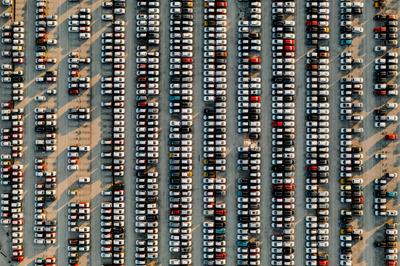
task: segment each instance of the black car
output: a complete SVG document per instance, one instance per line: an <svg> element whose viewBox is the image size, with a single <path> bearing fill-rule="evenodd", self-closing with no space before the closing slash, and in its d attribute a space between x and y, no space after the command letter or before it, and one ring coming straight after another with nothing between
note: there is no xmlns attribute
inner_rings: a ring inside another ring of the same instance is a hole
<svg viewBox="0 0 400 266"><path fill-rule="evenodd" d="M23 76L12 76L11 78L12 82L23 82L24 79Z"/></svg>
<svg viewBox="0 0 400 266"><path fill-rule="evenodd" d="M254 133L249 133L249 138L254 140L258 140L260 137L259 133L256 133L252 132Z"/></svg>

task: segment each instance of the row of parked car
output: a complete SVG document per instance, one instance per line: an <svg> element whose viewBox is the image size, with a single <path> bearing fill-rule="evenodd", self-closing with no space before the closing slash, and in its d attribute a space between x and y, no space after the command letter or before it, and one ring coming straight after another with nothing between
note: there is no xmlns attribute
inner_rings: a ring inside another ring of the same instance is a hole
<svg viewBox="0 0 400 266"><path fill-rule="evenodd" d="M56 200L57 171L51 170L51 162L45 157L49 154L56 151L57 147L57 140L56 136L57 128L57 109L45 108L34 108L35 132L38 134L35 138L35 147L34 172L37 180L34 191L35 197L35 214L34 221L35 225L34 230L34 243L40 245L47 245L56 243L56 230L57 221L48 219L45 213L46 207Z"/></svg>
<svg viewBox="0 0 400 266"><path fill-rule="evenodd" d="M193 74L192 70L193 66L193 0L172 0L170 4L170 84L169 111L171 118L169 125L169 163L170 167L169 174L169 199L170 209L169 218L170 224L169 233L169 250L171 254L170 265L175 265L190 264L192 256L192 231L190 227L186 228L182 227L182 222L192 222L192 172L193 168L192 153L192 129L193 119L192 115ZM186 204L179 204L184 201Z"/></svg>
<svg viewBox="0 0 400 266"><path fill-rule="evenodd" d="M24 94L23 90L24 86L23 81L24 70L20 67L24 62L25 55L24 40L24 23L19 21L13 21L10 26L7 24L2 26L1 30L2 34L2 39L12 39L11 43L4 44L10 47L10 49L3 50L1 55L6 56L11 58L11 62L8 64L2 64L1 69L1 79L3 83L9 83L11 86L11 100L17 102L21 102L24 98Z"/></svg>
<svg viewBox="0 0 400 266"><path fill-rule="evenodd" d="M353 26L354 20L355 17L361 15L363 11L364 2L359 2L348 0L341 0L340 3L340 45L345 46L352 45L354 36L363 33L363 26Z"/></svg>
<svg viewBox="0 0 400 266"><path fill-rule="evenodd" d="M398 95L398 87L397 83L398 75L398 53L390 49L396 48L398 41L398 19L396 15L384 14L375 15L374 18L378 25L374 30L375 38L378 44L374 48L375 53L379 58L374 59L374 82L373 91L375 95L381 96L394 96ZM374 215L379 216L397 217L398 210L388 207L394 203L390 201L398 197L397 192L389 190L390 183L396 182L398 174L394 172L385 172L381 177L374 179L373 187L374 189ZM389 143L398 140L397 134L387 132L387 127L393 123L397 123L398 119L397 113L393 113L398 106L398 102L389 100L385 105L374 110L374 126L378 128L383 128L386 130L385 141ZM376 242L376 246L385 248L385 253L386 265L398 265L398 252L396 243L397 239L397 233L396 224L392 224L388 223L386 228L386 241ZM374 154L374 158L381 164L387 165L386 161L389 157L384 148Z"/></svg>
<svg viewBox="0 0 400 266"><path fill-rule="evenodd" d="M43 257L35 258L35 266L56 266L56 257L52 256L47 256L49 257Z"/></svg>
<svg viewBox="0 0 400 266"><path fill-rule="evenodd" d="M10 121L10 127L2 128L0 134L0 140L1 138L0 146L5 147L11 147L11 150L10 154L4 154L3 159L11 160L4 163L3 166L12 165L13 161L22 157L22 150L24 126L23 120L24 112L23 108L14 108L15 101L10 101L1 103L1 121ZM7 184L9 176L1 176L2 183Z"/></svg>
<svg viewBox="0 0 400 266"><path fill-rule="evenodd" d="M35 27L35 43L39 52L44 52L48 49L47 45L57 45L58 41L54 38L49 38L48 33L47 35L48 30L47 28L53 27L57 27L57 23L58 15L47 15L48 10L47 9L47 0L36 0L36 13L35 20L36 18ZM42 69L37 69L40 70Z"/></svg>
<svg viewBox="0 0 400 266"><path fill-rule="evenodd" d="M340 79L340 119L346 123L346 127L340 128L340 202L346 206L340 210L340 253L339 255L340 265L352 265L352 246L362 239L363 230L354 226L353 218L359 216L363 215L364 202L363 189L363 179L359 175L362 170L363 159L362 148L357 145L357 141L363 132L363 126L355 123L360 123L364 117L360 113L363 108L363 104L361 100L363 93L363 77L355 77L350 74ZM353 45L354 34L361 34L364 29L360 26L353 26L353 17L362 14L363 2L341 1L340 4L341 11L340 34L340 44L344 46ZM340 54L340 70L347 74L356 68L363 65L363 58L355 58L352 51L348 50Z"/></svg>
<svg viewBox="0 0 400 266"><path fill-rule="evenodd" d="M56 151L57 145L56 135L57 129L57 117L56 110L48 110L41 108L36 108L34 117L35 121L35 130L38 135L35 139L35 151L41 155L35 157L34 164L35 175L38 181L35 185L35 211L38 215L35 216L34 238L34 243L42 245L52 244L56 242L56 220L48 220L45 214L45 208L52 202L56 200L57 172L49 169L51 164L46 158L46 154ZM57 71L50 71L48 67L57 63L56 58L49 57L49 53L50 45L56 45L58 40L49 38L48 31L57 25L57 15L48 15L47 0L36 0L35 33L36 54L35 64L36 71L47 71L47 75L57 76ZM35 96L34 100L39 104L46 101L48 96L57 94L45 88L43 94Z"/></svg>
<svg viewBox="0 0 400 266"><path fill-rule="evenodd" d="M138 237L135 243L135 265L146 265L156 261L159 255L159 212L158 208L159 204L159 180L158 166L159 158L159 84L160 68L159 61L160 55L159 51L160 37L160 6L158 0L137 1L136 26L136 36L137 40L136 53L136 64L137 68L136 77L137 81L136 94L136 120L135 159L136 190L135 223L135 231ZM182 221L181 227L177 225L178 235L184 235L187 230L190 230L191 221ZM178 207L182 203L182 208L187 209L183 206L191 203L183 200L175 203ZM180 170L179 165L169 170ZM170 221L170 227L177 221ZM180 241L173 239L178 243Z"/></svg>
<svg viewBox="0 0 400 266"><path fill-rule="evenodd" d="M68 204L68 229L69 235L67 248L68 252L68 261L69 265L77 265L83 253L90 252L90 240L91 232L90 228L91 210L90 202L81 198L80 201L73 197L79 195L81 190L85 190L87 185L91 183L90 176L77 176L77 187L74 186L68 190L68 194L72 199ZM68 95L73 96L80 95L82 91L87 90L91 88L91 77L83 74L86 69L90 70L91 57L83 57L83 51L77 51L69 52L66 59L68 64L68 80L67 91ZM92 17L90 8L78 8L77 13L69 16L68 21L68 33L78 33L79 39L91 39L91 23ZM79 173L81 164L80 159L85 153L90 151L90 146L73 144L67 147L66 156L67 154L67 170L71 172ZM91 119L89 107L79 105L67 110L66 115L67 119L73 121L87 121ZM78 137L75 141L81 142ZM69 35L74 37L74 34ZM76 124L70 123L74 126Z"/></svg>
<svg viewBox="0 0 400 266"><path fill-rule="evenodd" d="M55 83L57 80L57 71L54 70L52 71L48 68L57 63L57 59L50 56L49 49L53 46L57 44L57 39L49 37L49 31L58 25L57 21L58 17L57 15L48 15L49 10L47 0L36 0L35 19L35 42L36 46L35 59L35 70L45 72L40 74L40 76L36 77L36 83ZM34 98L35 102L44 102L47 100L46 96L56 95L57 91L56 89L52 90L46 88L42 93Z"/></svg>
<svg viewBox="0 0 400 266"><path fill-rule="evenodd" d="M125 9L126 5L126 1L124 0L114 0L110 1L104 1L102 2L102 6L105 12L106 13L102 14L102 20L107 21L112 21L116 19L118 15L124 15L126 11ZM111 15L109 11L108 13L106 10L110 10L111 11Z"/></svg>
<svg viewBox="0 0 400 266"><path fill-rule="evenodd" d="M68 254L67 253L69 265L76 265L79 261L79 257L82 252L89 252L91 243L90 242L90 237L91 233L90 228L90 220L91 216L90 211L90 202L83 201L79 202L72 202L74 201L68 203L68 218L67 222L69 235L74 235L68 239L68 244L67 248Z"/></svg>
<svg viewBox="0 0 400 266"><path fill-rule="evenodd" d="M374 179L374 214L377 216L385 216L394 217L398 215L398 211L394 209L389 209L387 205L391 199L397 198L398 194L396 191L389 191L388 188L389 182L397 178L397 173L385 173L384 175L378 178Z"/></svg>
<svg viewBox="0 0 400 266"><path fill-rule="evenodd" d="M358 242L363 239L363 230L357 227L356 224L357 224L353 218L358 215L355 210L345 209L340 209L340 233L339 237L340 241L340 252L339 257L340 265L351 266L353 257L352 252L352 247Z"/></svg>
<svg viewBox="0 0 400 266"><path fill-rule="evenodd" d="M80 95L81 92L91 88L91 80L90 76L82 75L86 68L90 67L91 57L83 57L80 52L75 51L68 54L68 84L67 91L70 96ZM90 8L79 8L78 13L68 16L68 32L73 33L78 33L79 39L91 39L91 23L92 17ZM89 216L71 216L70 225L72 226L69 231L73 234L76 232L85 232L90 234L90 227L86 224L86 218L90 218L90 202L82 204L76 205L75 202L70 202L72 212L78 212ZM80 233L77 238L74 236L68 240L69 261L70 265L79 261L80 252L89 252L90 248L90 240L83 238ZM80 171L80 158L83 153L90 150L90 146L81 146L69 145L67 151L67 171ZM90 108L77 107L68 109L67 119L80 122L90 120ZM79 177L78 182L79 186L84 186L90 182L90 177ZM71 190L70 196L74 196L78 194L78 190Z"/></svg>
<svg viewBox="0 0 400 266"><path fill-rule="evenodd" d="M111 188L111 189L104 192L112 195L112 202L101 202L101 257L104 259L110 258L113 263L104 265L124 265L125 251L125 214L124 210L125 206L124 201L124 192L122 183L115 183Z"/></svg>
<svg viewBox="0 0 400 266"><path fill-rule="evenodd" d="M353 70L355 67L359 66L364 63L362 62L364 61L362 57L354 58L353 52L351 51L345 51L347 52L342 52L340 55L340 70L348 72Z"/></svg>
<svg viewBox="0 0 400 266"><path fill-rule="evenodd" d="M364 206L363 179L360 175L362 170L363 158L362 148L357 145L357 140L359 140L363 132L363 128L354 126L347 128L340 128L340 200L342 204L346 204L346 206L340 210L340 253L339 257L340 261L340 265L352 265L352 246L362 239L363 230L354 226L354 218L364 215ZM352 119L349 123L353 124L359 121ZM352 78L348 78L350 85ZM345 79L347 78L342 78L342 85Z"/></svg>
<svg viewBox="0 0 400 266"><path fill-rule="evenodd" d="M328 1L317 2L319 1L306 1L306 20L307 18L306 25L306 45L326 45L330 37L330 32L329 21L330 7Z"/></svg>
<svg viewBox="0 0 400 266"><path fill-rule="evenodd" d="M305 223L306 227L305 248L305 265L328 265L328 255L326 250L329 246L329 193L327 187L329 180L329 140L330 136L329 123L330 118L329 107L329 89L330 79L329 64L330 50L327 42L330 37L330 27L329 22L330 8L329 1L324 0L322 1L308 0L306 3L306 32L306 44L313 49L306 54L306 160L306 208L311 214L306 216Z"/></svg>
<svg viewBox="0 0 400 266"><path fill-rule="evenodd" d="M351 247L358 241L362 239L362 230L355 227L351 223L354 217L363 215L364 202L363 189L363 179L359 175L362 170L363 159L362 148L356 144L363 131L362 125L355 126L353 124L363 120L363 116L355 113L362 110L363 106L360 96L363 95L363 77L344 76L340 81L340 89L341 93L340 100L340 116L341 120L350 123L351 127L344 127L340 129L340 202L348 206L340 210L340 244L341 248L339 257L340 261L340 265L352 265L352 251ZM346 61L348 57L353 61L351 52L343 52L341 55L341 61Z"/></svg>
<svg viewBox="0 0 400 266"><path fill-rule="evenodd" d="M374 47L375 54L379 57L374 60L374 82L373 91L375 95L381 96L394 96L398 95L398 86L396 82L398 74L398 53L390 49L397 46L398 32L398 20L397 15L383 14L374 16L375 21L380 25L374 28L375 38L379 44ZM385 173L383 176L374 180L374 213L378 216L397 216L397 211L393 209L388 209L387 205L390 199L397 197L397 192L393 191L387 191L387 187L392 179L397 178L397 173ZM392 101L374 110L374 126L378 128L385 128L398 121L398 116L393 112L398 106L397 102ZM380 151L374 154L375 159L384 163L388 157L385 151ZM393 133L389 133L384 136L386 141L392 142L397 140L397 134Z"/></svg>
<svg viewBox="0 0 400 266"><path fill-rule="evenodd" d="M48 218L45 212L46 207L56 199L57 172L51 169L51 162L45 157L50 153L55 152L57 148L57 141L56 137L57 127L57 118L56 109L38 108L34 108L35 131L38 135L35 138L35 148L34 171L36 179L34 191L35 197L35 214L34 221L35 225L33 229L34 239L34 243L40 245L50 245L56 243L57 221ZM55 82L58 72L48 69L58 62L55 58L50 56L50 50L52 46L57 44L57 39L51 38L48 33L53 28L57 26L58 15L48 15L49 11L46 0L36 0L35 23L35 43L36 47L35 58L35 67L36 71L46 71L44 75L49 78L48 82ZM34 97L34 101L39 104L47 101L50 96L56 95L57 89L48 89L46 85L42 90L40 94ZM43 75L43 79L36 79L37 84L46 81Z"/></svg>
<svg viewBox="0 0 400 266"><path fill-rule="evenodd" d="M386 222L384 229L384 239L379 241L377 241L374 243L376 247L379 247L384 248L385 260L385 265L390 266L397 266L398 264L398 251L397 247L398 241L398 234L397 223L396 223L392 221L388 221L390 222Z"/></svg>
<svg viewBox="0 0 400 266"><path fill-rule="evenodd" d="M75 171L79 170L79 166L80 158L83 154L84 153L90 150L90 146L81 146L69 145L67 151L68 149L67 156L67 170L70 171ZM85 108L80 108L83 109L87 109Z"/></svg>
<svg viewBox="0 0 400 266"><path fill-rule="evenodd" d="M101 169L110 173L111 179L111 184L107 183L108 188L102 192L104 200L101 204L101 247L100 254L106 265L125 265L125 194L123 178L125 174L125 152L124 148L125 130L125 71L126 65L125 24L124 17L126 0L119 0L110 2L103 2L102 7L102 12L106 12L102 15L102 20L107 22L110 21L110 26L101 35L102 50L101 53L101 62L105 69L102 74L101 80L101 88L102 96L101 107L107 111L104 115L111 116L111 137L103 138L101 156L102 160ZM108 131L102 134L109 135ZM112 14L108 13L112 10Z"/></svg>
<svg viewBox="0 0 400 266"><path fill-rule="evenodd" d="M203 68L203 98L205 106L203 117L203 214L205 217L203 224L203 260L205 265L226 265L226 247L225 232L226 220L226 206L224 201L226 193L226 179L224 175L226 170L226 119L227 65L227 10L228 2L225 0L208 0L204 2L204 12L203 21L204 25Z"/></svg>
<svg viewBox="0 0 400 266"><path fill-rule="evenodd" d="M374 19L378 24L379 22L379 26L374 28L374 38L379 41L382 45L391 46L391 47L399 45L398 44L398 16L394 14L378 14L374 16Z"/></svg>
<svg viewBox="0 0 400 266"><path fill-rule="evenodd" d="M238 27L238 119L238 133L244 134L244 140L255 140L250 146L238 147L238 157L237 166L239 171L239 175L237 179L237 242L236 265L261 265L260 258L261 249L259 240L261 232L260 204L261 184L261 148L256 141L260 138L261 130L261 30L261 13L262 2L259 0L255 0L244 3L243 8L247 14L239 20Z"/></svg>
<svg viewBox="0 0 400 266"><path fill-rule="evenodd" d="M10 225L11 231L11 254L10 258L14 261L21 262L24 258L23 233L24 229L23 227L24 221L22 204L24 191L23 189L24 178L23 167L18 160L22 157L24 130L24 110L18 107L18 103L24 99L24 70L22 65L25 61L24 32L24 23L20 21L10 21L11 16L1 16L12 23L3 22L1 30L1 39L2 43L6 49L2 50L1 55L6 58L10 58L10 63L1 64L1 80L5 87L10 87L11 91L10 99L3 98L1 105L1 121L10 121L10 126L1 129L1 144L5 152L0 155L0 181L1 185L10 187L10 191L6 190L0 195L1 201L0 207L1 213L1 224ZM6 151L9 146L10 150Z"/></svg>
<svg viewBox="0 0 400 266"><path fill-rule="evenodd" d="M358 67L362 67L363 61L361 57L356 58L351 49L340 53L340 70L346 73L340 80L340 119L347 125L340 128L340 201L344 205L340 212L340 250L339 257L340 265L352 265L352 247L363 238L363 230L355 226L354 218L362 216L364 207L363 180L361 175L363 160L363 150L358 144L364 131L361 123L364 117L360 113L363 109L363 105L361 96L363 95L363 78L348 73ZM341 12L340 45L352 45L353 33L363 33L363 27L352 27L353 15L362 14L363 3L359 2L349 2L340 2Z"/></svg>
<svg viewBox="0 0 400 266"><path fill-rule="evenodd" d="M340 79L340 106L339 104L340 112L340 119L343 121L348 121L353 123L362 121L364 118L362 114L360 114L364 106L361 100L361 96L364 94L363 89L363 77L354 77L350 75ZM362 133L362 130L363 129L357 129L361 132L354 132L357 133Z"/></svg>
<svg viewBox="0 0 400 266"><path fill-rule="evenodd" d="M389 51L383 55L379 58L375 59L374 64L374 72L375 84L374 89L375 95L385 95L385 91L387 95L397 95L398 93L397 88L397 84L389 81L398 76L398 53ZM385 88L390 90L388 92ZM390 84L394 83L394 85Z"/></svg>
<svg viewBox="0 0 400 266"><path fill-rule="evenodd" d="M272 119L272 197L271 212L273 233L271 250L272 254L272 265L294 265L294 241L295 191L295 104L296 100L295 57L296 46L295 33L295 18L292 17L295 14L296 2L291 0L283 1L272 1Z"/></svg>
<svg viewBox="0 0 400 266"><path fill-rule="evenodd" d="M24 131L24 109L18 107L18 103L24 99L24 70L22 65L25 61L24 34L24 23L20 21L11 21L9 16L1 16L9 21L2 22L1 35L1 42L5 48L1 53L2 56L10 59L10 64L5 63L1 65L1 79L3 87L12 89L8 99L5 93L1 103L1 119L3 123L9 124L8 127L1 128L0 135L1 140L0 145L4 153L0 154L0 184L6 187L0 197L1 224L9 225L11 231L9 234L11 238L10 243L11 256L10 257L12 261L20 262L24 260L24 220L23 211L24 177L23 166L19 160L22 156L24 141L23 143Z"/></svg>
<svg viewBox="0 0 400 266"><path fill-rule="evenodd" d="M36 11L35 20L36 18L35 27L35 43L38 47L38 50L35 55L36 56L35 61L36 64L35 69L38 71L43 71L48 69L48 65L52 65L57 63L56 58L49 57L48 49L47 45L53 44L51 45L57 44L57 40L49 37L49 31L58 25L57 21L58 17L57 15L48 15L47 0L36 1Z"/></svg>
<svg viewBox="0 0 400 266"><path fill-rule="evenodd" d="M45 214L45 208L56 199L56 189L57 175L56 171L49 171L47 162L46 158L42 158L36 157L34 161L35 176L39 181L35 185L35 192L34 190L35 198L35 213L40 215L35 215L34 219L35 224L34 229L34 244L46 245L56 243L56 220L47 220Z"/></svg>
<svg viewBox="0 0 400 266"><path fill-rule="evenodd" d="M344 72L345 76L340 79L340 118L346 125L340 129L340 201L344 205L340 212L340 234L339 238L341 247L339 257L340 261L340 265L352 265L352 246L362 239L363 230L355 227L352 223L354 218L363 215L364 204L363 185L363 180L359 173L362 171L363 157L362 148L358 145L361 135L364 131L361 123L364 117L359 113L363 111L362 95L363 95L363 77L354 76L348 73L358 67L362 67L363 61L362 57L355 58L355 55L351 49L340 53L340 70ZM354 21L354 17L362 14L364 2L342 1L340 3L341 20L340 25L340 44L343 46L349 46L353 44L354 35L363 33L363 26L353 26Z"/></svg>
<svg viewBox="0 0 400 266"><path fill-rule="evenodd" d="M91 36L91 20L92 18L91 13L91 9L89 8L80 8L78 14L74 14L68 17L68 32L73 33L78 33L79 35L79 39L84 39L82 40L89 39Z"/></svg>
<svg viewBox="0 0 400 266"><path fill-rule="evenodd" d="M68 55L68 94L72 96L75 95L79 95L83 91L89 89L91 80L90 76L86 76L82 75L83 69L87 65L91 64L91 57L85 57L87 58L81 57L80 52L70 52ZM88 120L87 118L81 117L68 116L68 119L79 120Z"/></svg>
<svg viewBox="0 0 400 266"><path fill-rule="evenodd" d="M261 108L261 77L260 73L261 67L261 39L260 34L261 14L260 9L261 5L261 1L251 1L249 3L250 17L239 20L238 27L238 56L239 60L238 65L238 132L247 134L250 139L258 140L261 130L261 124L260 120Z"/></svg>
<svg viewBox="0 0 400 266"><path fill-rule="evenodd" d="M237 253L236 257L237 265L261 265L260 263L261 244L259 240L261 232L261 211L260 207L261 203L261 147L254 143L253 143L248 146L238 147L238 158L237 162L240 173L239 177L237 180L237 217L238 221L237 228ZM282 243L282 239L272 239L273 242L278 242Z"/></svg>
<svg viewBox="0 0 400 266"><path fill-rule="evenodd" d="M378 52L378 56L381 57L374 60L374 73L375 83L373 89L374 95L381 96L394 96L398 95L398 84L392 80L396 79L398 75L398 52L387 51L387 46L380 46L385 47L383 52ZM386 127L386 123L378 124L380 123L375 123L375 127Z"/></svg>
<svg viewBox="0 0 400 266"><path fill-rule="evenodd" d="M390 48L397 48L398 42L398 19L397 15L390 14L386 10L374 16L374 20L377 25L374 29L374 36L377 43L374 49L377 57L374 61L374 77L373 94L379 96L390 96L389 100L383 105L374 110L374 127L385 129L385 137L383 141L390 145L397 141L398 137L396 133L392 133L386 128L393 123L397 123L398 119L397 113L398 104L396 99L398 94L398 53ZM387 216L394 219L398 214L398 211L388 206L393 205L392 199L396 199L398 196L397 192L390 190L389 186L393 186L393 182L397 182L398 173L386 170L388 155L385 150L390 147L388 146L374 154L374 158L383 166L382 176L378 178L374 179L373 185L374 193L374 214L377 216ZM398 260L397 237L398 237L397 224L392 221L385 223L385 235L384 240L375 242L375 246L384 248L385 262L387 266L398 266ZM380 1L374 1L374 6L381 6L385 4Z"/></svg>

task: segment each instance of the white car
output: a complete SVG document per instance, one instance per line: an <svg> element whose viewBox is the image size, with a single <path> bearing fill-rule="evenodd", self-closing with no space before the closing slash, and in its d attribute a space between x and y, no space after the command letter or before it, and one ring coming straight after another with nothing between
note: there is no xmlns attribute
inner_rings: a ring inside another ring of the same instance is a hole
<svg viewBox="0 0 400 266"><path fill-rule="evenodd" d="M375 52L386 52L387 51L387 47L385 46L375 46L374 49Z"/></svg>
<svg viewBox="0 0 400 266"><path fill-rule="evenodd" d="M103 14L101 17L102 20L107 21L112 21L114 18L115 17L111 14Z"/></svg>
<svg viewBox="0 0 400 266"><path fill-rule="evenodd" d="M375 122L374 125L374 127L379 128L384 128L388 125L384 122Z"/></svg>
<svg viewBox="0 0 400 266"><path fill-rule="evenodd" d="M42 102L46 101L46 96L42 95L38 95L34 97L34 100L37 102Z"/></svg>
<svg viewBox="0 0 400 266"><path fill-rule="evenodd" d="M89 39L91 36L91 34L87 32L85 33L79 33L79 38L82 39Z"/></svg>

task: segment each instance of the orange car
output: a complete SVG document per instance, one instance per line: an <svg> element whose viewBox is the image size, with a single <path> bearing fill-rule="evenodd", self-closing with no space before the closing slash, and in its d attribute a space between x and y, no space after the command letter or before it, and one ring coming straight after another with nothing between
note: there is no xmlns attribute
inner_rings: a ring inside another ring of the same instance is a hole
<svg viewBox="0 0 400 266"><path fill-rule="evenodd" d="M385 137L385 139L390 140L396 140L397 138L397 134L393 133L389 133L391 134L387 134Z"/></svg>

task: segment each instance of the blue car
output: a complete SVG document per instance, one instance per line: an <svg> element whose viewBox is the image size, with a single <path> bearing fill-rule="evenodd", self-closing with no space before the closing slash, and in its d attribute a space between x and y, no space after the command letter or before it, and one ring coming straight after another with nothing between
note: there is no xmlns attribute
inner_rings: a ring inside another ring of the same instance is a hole
<svg viewBox="0 0 400 266"><path fill-rule="evenodd" d="M248 241L246 241L238 240L237 242L237 246L240 247L247 247L248 245Z"/></svg>

